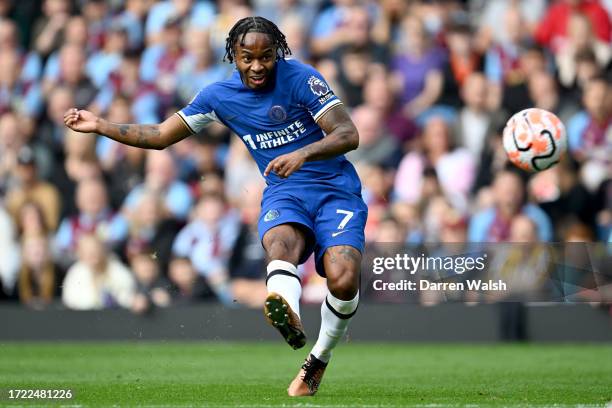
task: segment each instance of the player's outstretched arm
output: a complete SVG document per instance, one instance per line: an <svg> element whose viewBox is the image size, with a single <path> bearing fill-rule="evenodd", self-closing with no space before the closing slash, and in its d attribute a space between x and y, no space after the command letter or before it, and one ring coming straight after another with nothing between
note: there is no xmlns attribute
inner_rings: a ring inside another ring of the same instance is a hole
<svg viewBox="0 0 612 408"><path fill-rule="evenodd" d="M184 123L177 115L173 115L160 124L145 125L135 124L117 124L98 117L89 111L72 108L67 111L64 115L64 122L66 126L78 132L95 133L106 136L121 143L142 148L153 149L163 149L189 136L191 133Z"/></svg>
<svg viewBox="0 0 612 408"><path fill-rule="evenodd" d="M280 156L271 161L264 172L265 177L272 171L281 177L287 177L291 174L299 169L305 162L310 161L324 160L339 156L357 148L359 144L359 137L358 132L349 115L343 105L337 105L318 119L317 123L327 135L324 138L316 142L306 146L291 153Z"/></svg>

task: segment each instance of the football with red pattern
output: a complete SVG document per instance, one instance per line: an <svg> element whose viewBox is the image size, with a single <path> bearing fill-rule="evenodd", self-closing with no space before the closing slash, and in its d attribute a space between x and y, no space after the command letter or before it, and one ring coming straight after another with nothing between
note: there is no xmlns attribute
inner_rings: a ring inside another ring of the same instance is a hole
<svg viewBox="0 0 612 408"><path fill-rule="evenodd" d="M567 137L565 127L559 118L551 112L537 108L529 108L514 114L508 121L503 132L503 144L509 159L516 166L526 171L533 172L545 170L555 165L567 151Z"/></svg>

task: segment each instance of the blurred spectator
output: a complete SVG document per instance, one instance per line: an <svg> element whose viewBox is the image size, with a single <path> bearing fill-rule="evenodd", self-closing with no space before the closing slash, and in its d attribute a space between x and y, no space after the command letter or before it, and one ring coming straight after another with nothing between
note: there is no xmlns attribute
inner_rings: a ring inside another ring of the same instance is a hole
<svg viewBox="0 0 612 408"><path fill-rule="evenodd" d="M120 215L114 213L108 205L108 199L106 187L102 180L95 178L87 178L78 182L76 193L76 203L79 213L63 219L55 237L55 248L61 262L66 266L74 260L74 253L81 236L89 234L96 234L99 240L110 248L117 245L127 234L128 226L126 220Z"/></svg>
<svg viewBox="0 0 612 408"><path fill-rule="evenodd" d="M454 148L450 127L443 118L435 116L427 120L422 136L422 151L413 151L404 156L399 166L395 180L394 192L398 198L412 204L417 203L421 200L424 184L424 177L426 169L430 168L434 169L443 192L454 205L465 209L467 202L467 197L475 177L475 162L467 148Z"/></svg>
<svg viewBox="0 0 612 408"><path fill-rule="evenodd" d="M550 249L546 246L538 243L537 225L527 215L517 215L512 222L510 234L510 240L513 244L495 246L486 272L486 279L503 281L507 286L505 291L490 292L482 295L487 302L499 301L501 335L504 340L525 340L527 335L527 324L524 304L518 301L537 300L545 298L552 298L551 294L546 294L548 281L550 276L552 263Z"/></svg>
<svg viewBox="0 0 612 408"><path fill-rule="evenodd" d="M105 35L110 23L109 2L102 0L83 0L81 7L81 13L85 18L87 22L88 34L88 45L87 49L92 52L97 51L103 47Z"/></svg>
<svg viewBox="0 0 612 408"><path fill-rule="evenodd" d="M72 106L74 106L75 101L73 93L70 88L63 86L57 86L52 90L48 96L48 100L46 114L45 118L41 122L37 131L36 137L53 156L56 161L61 160L64 147L64 136L66 132L66 128L63 122L63 114Z"/></svg>
<svg viewBox="0 0 612 408"><path fill-rule="evenodd" d="M162 32L168 21L174 19L186 24L188 28L206 29L212 24L214 17L215 9L211 2L206 0L202 1L190 0L164 0L155 3L151 8L148 14L146 22L146 40L149 45L161 42Z"/></svg>
<svg viewBox="0 0 612 408"><path fill-rule="evenodd" d="M371 107L379 111L382 116L381 122L389 133L405 151L417 136L418 130L417 125L408 117L403 114L396 97L391 90L390 77L385 73L377 73L369 76L364 86L363 94L364 105Z"/></svg>
<svg viewBox="0 0 612 408"><path fill-rule="evenodd" d="M403 17L407 12L409 5L409 3L402 0L381 0L379 3L379 11L373 24L372 33L372 39L379 44L385 44L394 43L398 41L400 34L401 21Z"/></svg>
<svg viewBox="0 0 612 408"><path fill-rule="evenodd" d="M449 208L449 211L445 212L442 218L440 233L440 240L442 243L457 244L465 243L467 239L467 229L468 225L466 217L461 214L460 212L455 209Z"/></svg>
<svg viewBox="0 0 612 408"><path fill-rule="evenodd" d="M198 196L197 183L206 177L207 170L198 168L199 164L202 164L202 159L198 158L197 156L199 152L199 141L197 137L192 138L186 138L172 145L169 149L174 159L176 168L177 178L182 181L186 182L190 187L193 196ZM214 165L210 167L217 168ZM213 154L215 149L213 146Z"/></svg>
<svg viewBox="0 0 612 408"><path fill-rule="evenodd" d="M69 0L44 0L42 6L43 15L35 22L32 31L32 36L35 40L32 47L45 60L51 53L59 48L63 39L64 30L70 17L70 4Z"/></svg>
<svg viewBox="0 0 612 408"><path fill-rule="evenodd" d="M13 10L13 2L9 0L4 0L0 1L0 17L7 17L12 14Z"/></svg>
<svg viewBox="0 0 612 408"><path fill-rule="evenodd" d="M197 31L193 30L188 32L185 38L187 43L187 53L181 57L177 64L176 72L177 78L177 92L181 103L186 104L204 87L212 83L225 79L229 72L228 65L221 65L216 63L217 56L215 56L210 43L210 37L208 31Z"/></svg>
<svg viewBox="0 0 612 408"><path fill-rule="evenodd" d="M17 242L13 220L7 211L0 205L0 257L3 261L0 264L0 299L10 297L14 294L15 283L16 283L21 261L19 247Z"/></svg>
<svg viewBox="0 0 612 408"><path fill-rule="evenodd" d="M25 203L21 206L17 215L17 221L18 233L21 246L21 267L18 280L17 294L21 303L35 309L42 309L53 301L60 293L60 271L53 258L52 250L51 231L46 222L42 209L37 203L31 201Z"/></svg>
<svg viewBox="0 0 612 408"><path fill-rule="evenodd" d="M122 155L122 160L118 161L114 167L107 172L109 188L110 201L113 208L120 208L125 199L130 192L143 182L144 178L144 172L146 157L146 150L129 146L124 146L125 149Z"/></svg>
<svg viewBox="0 0 612 408"><path fill-rule="evenodd" d="M125 153L129 146L115 141L109 138L103 137L99 137L96 141L95 151L101 166L105 172L112 172L114 167L118 165L124 159ZM116 123L132 123L133 119L130 113L130 100L121 94L116 94L113 99L108 109L107 120Z"/></svg>
<svg viewBox="0 0 612 408"><path fill-rule="evenodd" d="M598 158L604 163L609 163L612 145L609 135L612 130L612 95L610 82L602 77L595 77L586 84L582 101L585 109L571 118L567 128L569 147L575 158L582 161L592 158Z"/></svg>
<svg viewBox="0 0 612 408"><path fill-rule="evenodd" d="M577 56L579 52L588 50L593 52L597 63L600 68L605 68L609 63L612 57L612 50L609 42L607 43L596 38L592 30L591 24L588 17L583 14L573 14L570 18L568 26L568 39L556 53L556 63L558 70L559 79L563 86L568 87L572 86L576 82L577 68Z"/></svg>
<svg viewBox="0 0 612 408"><path fill-rule="evenodd" d="M527 85L529 78L537 73L547 69L547 63L544 50L536 46L530 46L520 53L517 69L514 71L511 79L505 81L501 90L502 94L501 106L506 112L513 113L531 107Z"/></svg>
<svg viewBox="0 0 612 408"><path fill-rule="evenodd" d="M21 115L26 118L35 119L41 113L43 106L42 93L40 85L36 80L25 80L22 75L23 68L21 59L16 50L2 50L0 53L0 80L0 115L12 111Z"/></svg>
<svg viewBox="0 0 612 408"><path fill-rule="evenodd" d="M504 30L498 30L505 33L504 37L491 45L486 51L485 72L489 80L496 84L507 84L511 85L522 80L522 74L520 64L520 59L521 55L529 44L529 37L524 28L524 14L516 8L507 8L502 15L503 17L503 26Z"/></svg>
<svg viewBox="0 0 612 408"><path fill-rule="evenodd" d="M42 180L38 177L37 170L36 161L33 150L27 146L23 146L20 150L18 155L14 173L15 173L16 184L9 190L6 196L6 204L7 208L15 218L23 205L27 202L31 201L36 203L43 210L46 225L53 231L58 227L61 208L61 198L58 189L52 184Z"/></svg>
<svg viewBox="0 0 612 408"><path fill-rule="evenodd" d="M509 37L513 35L513 32L509 32L508 27L500 25L500 16L507 16L511 8L513 13L519 13L524 20L523 27L524 35L532 35L545 10L547 1L545 0L517 0L513 1L503 0L488 0L484 1L470 1L470 7L479 3L483 4L483 8L479 14L477 23L479 28L476 37L478 48L484 51L492 46L496 43L501 44L508 43Z"/></svg>
<svg viewBox="0 0 612 408"><path fill-rule="evenodd" d="M379 222L386 216L389 205L393 181L393 172L386 172L382 167L368 164L356 162L356 169L362 181L362 194L364 201L368 207L368 217L365 228L365 233L366 241L371 241L376 234Z"/></svg>
<svg viewBox="0 0 612 408"><path fill-rule="evenodd" d="M230 203L235 204L240 202L244 186L258 180L264 181L258 170L256 163L249 158L250 154L244 143L237 138L233 137L230 143L226 165L225 180L226 197ZM207 147L206 152L214 157L214 151ZM204 152L199 152L197 157L205 158ZM208 165L212 160L208 159Z"/></svg>
<svg viewBox="0 0 612 408"><path fill-rule="evenodd" d="M65 45L60 49L59 60L59 71L56 73L50 72L46 72L43 82L43 91L45 95L49 96L58 85L64 86L69 90L74 101L72 106L87 107L94 99L98 91L87 74L85 69L86 59L85 51L79 45Z"/></svg>
<svg viewBox="0 0 612 408"><path fill-rule="evenodd" d="M591 228L584 224L578 221L570 222L562 228L562 236L563 242L571 243L578 242L592 242L595 237Z"/></svg>
<svg viewBox="0 0 612 408"><path fill-rule="evenodd" d="M390 211L391 216L397 221L405 233L404 237L404 241L409 244L417 244L423 242L423 235L420 210L418 206L413 204L409 204L401 201L397 201L392 204Z"/></svg>
<svg viewBox="0 0 612 408"><path fill-rule="evenodd" d="M578 106L571 98L563 98L559 92L558 85L553 75L545 71L539 71L531 75L528 79L528 87L529 95L534 107L550 111L554 113L560 118L563 123L567 123L571 116L576 113Z"/></svg>
<svg viewBox="0 0 612 408"><path fill-rule="evenodd" d="M426 30L436 42L443 43L446 29L454 24L467 22L467 14L462 8L461 1L457 0L447 0L439 1L418 1L411 4L410 14L413 14L423 22Z"/></svg>
<svg viewBox="0 0 612 408"><path fill-rule="evenodd" d="M385 71L384 64L388 63L388 57L386 48L372 41L370 35L371 24L368 10L363 6L354 6L348 9L348 15L343 29L348 33L347 40L330 51L329 57L335 62L338 72L336 80L342 91L343 102L347 105L352 107L362 103L363 88L369 75L374 71Z"/></svg>
<svg viewBox="0 0 612 408"><path fill-rule="evenodd" d="M593 201L593 196L580 182L578 168L572 160L567 159L562 161L557 165L545 171L535 174L528 184L529 194L548 215L555 225L555 230L560 231L570 218L575 218L592 227L595 222L595 207Z"/></svg>
<svg viewBox="0 0 612 408"><path fill-rule="evenodd" d="M526 202L526 193L524 183L520 175L513 171L507 170L496 174L492 187L492 206L476 213L470 221L468 232L468 241L473 242L501 242L510 240L511 234L511 226L515 218L522 214L530 218L537 227L538 240L547 242L552 240L553 236L552 226L549 218L539 207Z"/></svg>
<svg viewBox="0 0 612 408"><path fill-rule="evenodd" d="M153 83L141 81L139 72L140 66L140 58L139 54L129 53L123 56L120 66L114 71L110 73L108 80L102 87L94 102L94 109L101 112L108 112L109 118L112 113L117 113L123 115L128 115L132 118L130 122L143 123L155 123L159 122L160 101L158 101L157 91ZM111 112L112 104L118 100L128 105L120 108L125 112Z"/></svg>
<svg viewBox="0 0 612 408"><path fill-rule="evenodd" d="M148 151L147 153L145 178L143 183L137 186L128 194L123 205L125 210L129 212L134 211L135 206L144 191L149 190L157 193L162 196L167 211L174 217L180 220L185 220L187 217L192 205L192 197L188 186L184 183L176 179L176 172L174 159L168 151Z"/></svg>
<svg viewBox="0 0 612 408"><path fill-rule="evenodd" d="M13 170L16 165L18 156L21 149L25 144L25 138L21 130L18 117L12 113L0 114L0 192L5 193L14 181L13 179Z"/></svg>
<svg viewBox="0 0 612 408"><path fill-rule="evenodd" d="M539 245L537 226L533 220L526 215L518 215L511 222L509 242L514 243L496 247L487 270L487 279L504 281L507 285L508 290L492 295L512 298L518 296L522 299L527 299L531 296L537 296L538 292L546 282L550 274L551 254L545 245Z"/></svg>
<svg viewBox="0 0 612 408"><path fill-rule="evenodd" d="M540 22L534 34L537 41L541 44L551 48L555 52L563 47L567 40L569 32L568 28L570 24L570 20L573 13L581 13L588 17L590 21L596 36L602 41L609 44L611 40L612 28L607 11L603 8L598 0L557 0L548 7L543 19Z"/></svg>
<svg viewBox="0 0 612 408"><path fill-rule="evenodd" d="M436 243L442 240L441 236L444 224L444 221L447 213L455 213L456 211L445 196L439 191L433 191L427 200L423 200L422 221L423 226L422 231L424 242L429 242ZM431 174L428 178L433 178Z"/></svg>
<svg viewBox="0 0 612 408"><path fill-rule="evenodd" d="M60 285L58 273L52 258L50 243L47 235L27 235L22 238L21 243L22 264L19 276L18 295L21 303L33 309L42 309L51 303L54 299L60 295Z"/></svg>
<svg viewBox="0 0 612 408"><path fill-rule="evenodd" d="M377 231L375 236L373 242L380 243L387 243L391 244L396 243L402 243L406 240L404 238L406 234L401 225L396 219L391 216L386 216L388 217L383 218L378 225Z"/></svg>
<svg viewBox="0 0 612 408"><path fill-rule="evenodd" d="M217 13L214 17L212 23L208 28L211 38L211 43L214 51L217 58L222 58L225 52L227 34L238 20L254 15L247 0L217 0ZM278 24L279 20L274 22Z"/></svg>
<svg viewBox="0 0 612 408"><path fill-rule="evenodd" d="M129 260L133 254L137 254L146 249L154 256L161 271L166 271L170 260L173 242L181 227L181 224L167 214L164 207L163 201L157 193L150 191L145 191L140 197L138 202L128 218L129 226L129 232L126 241L120 245L123 249L122 254L126 260Z"/></svg>
<svg viewBox="0 0 612 408"><path fill-rule="evenodd" d="M126 28L119 24L115 23L109 27L105 34L103 46L100 50L88 57L85 67L87 74L97 88L101 88L108 80L111 73L119 68L121 64L123 56L127 49L128 45L127 32Z"/></svg>
<svg viewBox="0 0 612 408"><path fill-rule="evenodd" d="M111 308L116 307L131 308L136 288L135 281L127 267L110 255L102 241L92 234L86 234L79 237L78 244L78 261L70 267L63 282L62 297L64 305L70 309L79 310L90 310Z"/></svg>
<svg viewBox="0 0 612 408"><path fill-rule="evenodd" d="M126 29L128 40L128 50L135 51L142 49L144 44L144 23L148 12L152 5L152 2L148 0L125 0L125 9L115 17L113 19L112 24L118 24Z"/></svg>
<svg viewBox="0 0 612 408"><path fill-rule="evenodd" d="M596 233L596 237L600 240L604 242L612 243L612 177L608 177L606 181L602 182L595 195L594 207L596 214L596 225L597 229Z"/></svg>
<svg viewBox="0 0 612 408"><path fill-rule="evenodd" d="M206 278L207 283L212 289L220 301L226 305L231 304L233 300L229 278L228 263L231 252L239 232L239 220L235 211L227 211L225 199L221 196L212 194L202 196L194 208L193 218L178 234L173 245L173 253L175 257L189 258L198 274Z"/></svg>
<svg viewBox="0 0 612 408"><path fill-rule="evenodd" d="M564 88L565 96L577 104L581 101L586 84L592 79L605 74L598 64L596 56L591 49L586 49L577 52L575 56L576 66L576 74L574 82L567 87Z"/></svg>
<svg viewBox="0 0 612 408"><path fill-rule="evenodd" d="M73 45L81 49L88 51L88 29L86 19L80 15L76 15L69 18L66 23L64 37L60 47L48 56L45 61L43 74L43 78L55 79L60 76L60 56L62 47L69 45Z"/></svg>
<svg viewBox="0 0 612 408"><path fill-rule="evenodd" d="M12 21L6 18L0 17L0 52L9 51L17 51L20 59L21 71L20 79L27 84L37 80L40 75L42 64L40 58L36 52L25 50L19 45L19 35L17 25Z"/></svg>
<svg viewBox="0 0 612 408"><path fill-rule="evenodd" d="M136 291L131 309L136 313L143 313L148 311L155 307L166 307L170 305L171 299L168 290L169 284L160 274L160 266L155 253L142 248L141 252L133 253L130 257L129 266L133 272L136 283Z"/></svg>
<svg viewBox="0 0 612 408"><path fill-rule="evenodd" d="M281 19L271 21L279 21L278 25L281 32L285 33L288 46L291 49L293 58L306 62L310 60L310 51L308 45L308 40L307 31L310 26L308 23L308 17L302 14L287 14Z"/></svg>
<svg viewBox="0 0 612 408"><path fill-rule="evenodd" d="M366 106L362 106L352 111L352 117L360 137L360 144L358 149L348 153L347 158L354 162L360 162L369 165L388 167L396 167L401 158L401 153L397 141L390 135L386 132L383 119L381 112L373 107Z"/></svg>
<svg viewBox="0 0 612 408"><path fill-rule="evenodd" d="M478 167L475 180L472 191L476 193L480 192L483 187L489 186L492 182L495 175L506 167L508 163L508 157L504 148L502 140L505 123L503 122L498 124L497 128L488 133L484 141L483 148L480 156L477 161Z"/></svg>
<svg viewBox="0 0 612 408"><path fill-rule="evenodd" d="M165 23L160 42L149 46L143 51L140 67L140 78L142 82L154 84L159 95L162 99L162 110L169 107L173 102L173 98L177 85L176 71L179 60L185 55L185 51L182 45L181 37L182 33L180 23L182 22L177 18L170 18Z"/></svg>
<svg viewBox="0 0 612 408"><path fill-rule="evenodd" d="M400 91L400 100L404 107L404 112L413 118L424 112L436 102L441 94L443 86L443 77L441 71L446 61L446 56L443 50L435 45L426 30L422 21L413 16L408 15L402 22L402 36L399 50L391 65L396 77L397 87Z"/></svg>
<svg viewBox="0 0 612 408"><path fill-rule="evenodd" d="M461 96L465 106L459 112L455 133L459 146L465 147L472 155L475 159L480 157L488 135L495 130L504 119L501 115L494 113L487 104L487 97L491 88L485 76L477 71L467 76L461 88Z"/></svg>
<svg viewBox="0 0 612 408"><path fill-rule="evenodd" d="M450 106L457 108L461 106L461 101L459 97L459 90L464 88L465 82L472 74L482 71L483 67L483 60L480 54L475 50L470 26L466 24L453 24L447 29L446 36L446 42L448 46L448 63L444 65L442 72L444 85L441 96L437 103Z"/></svg>
<svg viewBox="0 0 612 408"><path fill-rule="evenodd" d="M22 238L26 236L44 236L49 235L52 231L46 221L44 213L40 205L33 201L28 201L23 204L14 218L17 226L17 233L19 238Z"/></svg>
<svg viewBox="0 0 612 408"><path fill-rule="evenodd" d="M332 0L330 5L319 13L314 20L311 33L311 51L314 56L322 57L326 56L334 49L351 41L352 32L348 27L351 9L357 2L354 0Z"/></svg>
<svg viewBox="0 0 612 408"><path fill-rule="evenodd" d="M64 127L63 146L64 151L61 154L63 158L63 162L55 166L51 179L58 189L62 197L64 197L62 204L62 217L72 215L78 212L74 198L77 184L82 180L90 178L97 178L102 177L102 172L95 156L95 136L92 134L87 134L79 133Z"/></svg>
<svg viewBox="0 0 612 408"><path fill-rule="evenodd" d="M265 283L266 271L266 255L258 235L257 226L260 213L260 203L264 184L258 180L247 185L243 191L240 210L241 214L240 228L233 247L228 263L228 268L230 276L233 296L236 302L254 308L263 307L263 303L267 295L267 291Z"/></svg>
<svg viewBox="0 0 612 408"><path fill-rule="evenodd" d="M254 15L259 15L264 17L271 21L278 23L280 22L279 27L283 33L287 36L288 40L292 38L291 31L285 31L280 27L285 27L291 30L290 24L283 24L284 21L298 22L301 29L312 27L312 23L315 16L315 9L312 5L300 0L259 0L254 2L255 8ZM290 47L294 53L300 48L294 48L289 44Z"/></svg>
<svg viewBox="0 0 612 408"><path fill-rule="evenodd" d="M210 289L202 276L198 275L188 258L176 258L171 261L168 275L173 287L171 290L172 304L182 306L196 303L214 298L214 294Z"/></svg>

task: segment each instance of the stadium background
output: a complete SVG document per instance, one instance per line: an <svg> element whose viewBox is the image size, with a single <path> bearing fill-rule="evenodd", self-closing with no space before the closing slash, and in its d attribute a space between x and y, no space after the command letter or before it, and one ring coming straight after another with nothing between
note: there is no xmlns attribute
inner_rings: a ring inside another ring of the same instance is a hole
<svg viewBox="0 0 612 408"><path fill-rule="evenodd" d="M348 108L361 134L361 148L349 155L360 173L370 214L365 235L372 252L403 250L425 242L437 250L450 243L495 242L502 249L501 268L491 268L522 288L511 297L437 296L422 291L408 297L363 290L362 303L345 341L337 349L320 391L309 406L594 406L610 405L611 275L609 259L612 215L611 152L612 94L610 90L612 1L568 0L378 1L220 0L216 2L189 0L0 0L0 404L31 405L31 401L7 401L9 389L72 389L77 406L289 406L297 403L283 395L305 352L290 351L264 322L259 308L265 292L263 252L255 234L262 180L239 139L214 126L161 152L125 147L101 137L73 133L63 126L62 115L68 107L87 108L115 122L156 123L186 104L202 86L225 77L233 67L222 61L226 33L237 19L257 13L275 21L286 35L294 56L319 68ZM571 153L555 168L532 176L507 170L500 131L509 115L531 105L555 112L567 126ZM326 287L309 262L304 267L304 320L311 342L318 331L318 308ZM569 264L550 262L551 241L576 255ZM554 288L557 297L536 303L521 295ZM532 344L503 344L500 340L527 340ZM38 399L36 406L57 404ZM364 282L372 278L366 264Z"/></svg>
<svg viewBox="0 0 612 408"><path fill-rule="evenodd" d="M214 126L163 151L148 151L121 145L97 135L76 134L63 126L62 115L71 106L87 108L115 122L157 123L189 102L199 89L228 75L233 66L222 61L227 32L237 19L256 13L275 21L286 35L294 56L319 68L350 111L362 138L360 148L348 155L359 171L370 213L366 230L367 243L523 242L585 242L605 244L611 241L612 205L611 163L612 150L611 35L611 1L562 0L420 1L384 0L289 1L91 0L0 1L0 272L2 308L95 310L122 307L138 315L156 309L208 302L234 308L259 308L264 297L264 256L255 231L263 182L241 141L221 126ZM556 168L534 175L509 170L501 142L501 129L511 114L531 105L555 112L566 124L571 152ZM326 288L309 261L304 267L304 303L320 304ZM509 256L507 272L538 269L538 252L524 257ZM602 302L588 291L574 301ZM431 304L440 301L423 296L416 303ZM366 295L364 301L388 301Z"/></svg>

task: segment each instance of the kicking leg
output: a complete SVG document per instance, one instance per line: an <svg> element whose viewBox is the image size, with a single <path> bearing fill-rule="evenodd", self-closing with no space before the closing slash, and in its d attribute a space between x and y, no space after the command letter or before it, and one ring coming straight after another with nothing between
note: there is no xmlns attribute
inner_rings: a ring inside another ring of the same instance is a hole
<svg viewBox="0 0 612 408"><path fill-rule="evenodd" d="M288 390L289 396L298 396L315 395L332 352L341 338L346 332L350 320L357 310L359 298L359 276L361 260L361 253L356 249L347 245L341 245L328 248L325 253L323 259L329 292L321 307L321 326L319 336L316 343L298 375L290 385Z"/></svg>
<svg viewBox="0 0 612 408"><path fill-rule="evenodd" d="M264 235L263 244L267 254L268 260L266 285L268 289L268 295L265 301L264 313L268 322L278 330L289 345L296 349L303 347L307 341L300 318L299 302L301 295L301 282L297 272L297 265L302 254L305 249L305 238L303 233L296 227L289 224L283 224L271 229Z"/></svg>

